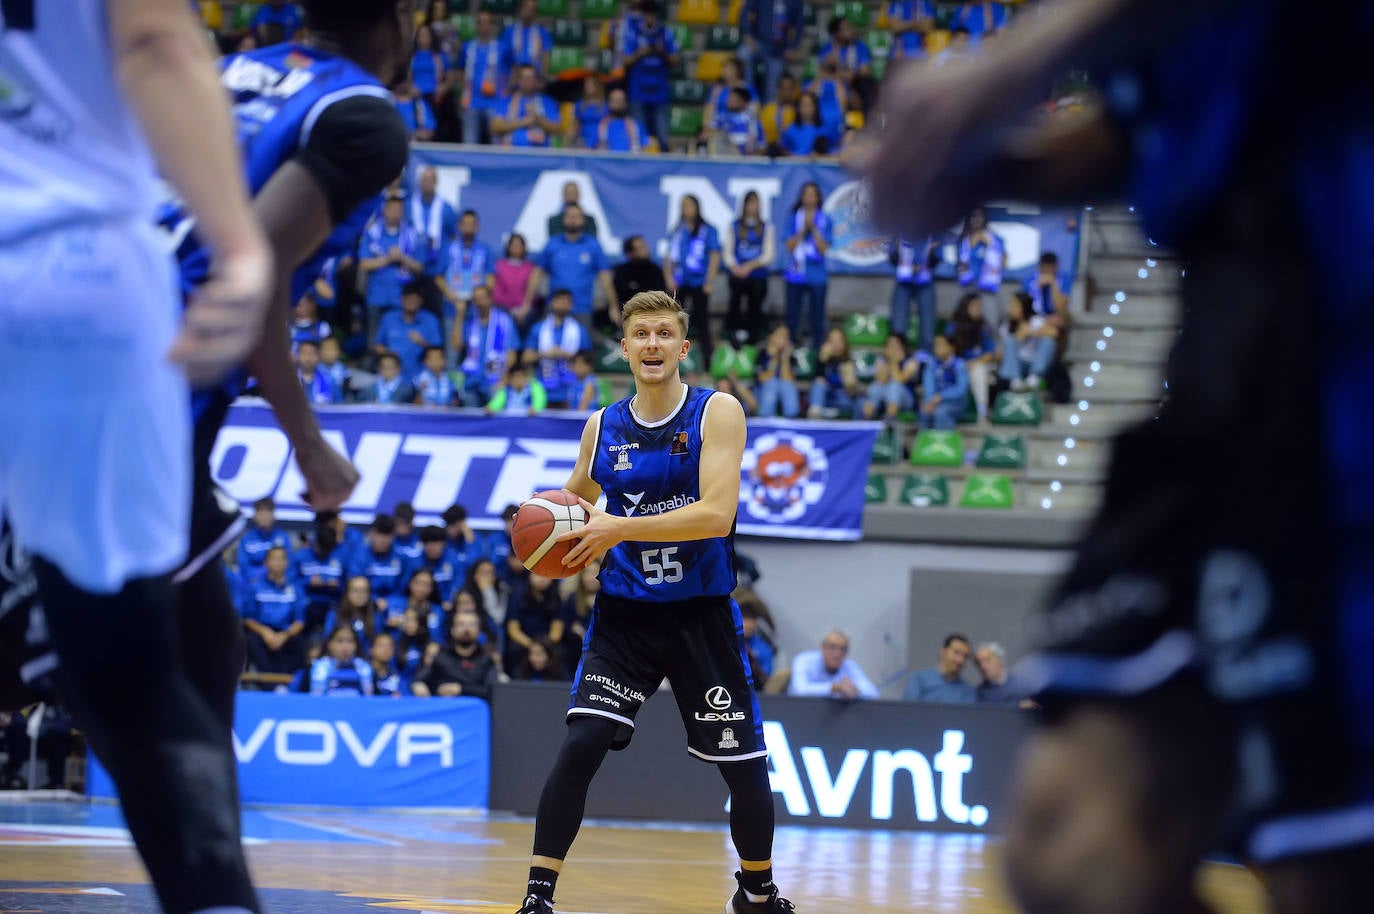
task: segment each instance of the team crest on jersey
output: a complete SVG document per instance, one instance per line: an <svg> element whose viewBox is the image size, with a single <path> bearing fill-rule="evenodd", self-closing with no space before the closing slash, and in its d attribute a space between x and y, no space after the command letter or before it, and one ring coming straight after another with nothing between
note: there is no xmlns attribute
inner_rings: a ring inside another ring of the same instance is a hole
<svg viewBox="0 0 1374 914"><path fill-rule="evenodd" d="M828 457L810 436L790 431L780 431L760 435L746 451L742 467L745 475L745 485L742 489L742 499L750 516L759 520L774 523L794 522L802 517L808 509L822 500L828 478Z"/></svg>
<svg viewBox="0 0 1374 914"><path fill-rule="evenodd" d="M669 451L670 456L684 456L688 454L688 433L685 431L677 431L674 436Z"/></svg>

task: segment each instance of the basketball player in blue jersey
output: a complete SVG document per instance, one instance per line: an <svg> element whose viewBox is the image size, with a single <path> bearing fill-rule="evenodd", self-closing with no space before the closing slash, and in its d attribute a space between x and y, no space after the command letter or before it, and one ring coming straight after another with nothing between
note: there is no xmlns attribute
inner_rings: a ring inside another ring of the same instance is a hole
<svg viewBox="0 0 1374 914"><path fill-rule="evenodd" d="M1278 0L1056 0L1003 32L990 53L935 69L901 71L889 88L885 134L867 158L878 214L906 231L935 230L983 199L1076 199L1127 190L1149 237L1176 249L1182 260L1183 327L1168 364L1169 396L1156 417L1118 436L1103 502L1072 567L1034 631L1040 650L1017 673L1037 690L1048 716L1025 754L1006 851L1012 888L1029 914L1189 914L1206 910L1194 890L1197 861L1225 836L1238 855L1263 871L1274 914L1370 911L1374 888L1374 572L1374 356L1367 327L1374 305L1374 85L1367 62L1374 51L1374 6L1364 0L1332 0L1313 21ZM1022 118L1059 72L1099 63L1103 105L1075 118Z"/></svg>
<svg viewBox="0 0 1374 914"><path fill-rule="evenodd" d="M0 5L0 383L0 507L27 550L60 665L57 678L64 702L116 783L128 826L166 912L243 914L259 910L238 837L234 759L224 727L192 682L187 659L178 651L172 574L186 558L191 476L187 379L211 382L242 360L259 336L271 269L270 250L251 214L228 115L204 41L183 0L8 0ZM186 312L179 340L173 267L152 227L159 167L200 221L211 256L209 277ZM4 577L24 579L11 552Z"/></svg>
<svg viewBox="0 0 1374 914"><path fill-rule="evenodd" d="M746 431L743 409L731 395L684 385L678 368L688 352L688 315L669 294L655 291L636 294L623 308L623 348L635 378L636 395L592 414L583 433L579 457L566 488L580 497L590 519L577 533L565 564L575 567L601 556L600 588L574 680L567 736L539 800L527 894L518 914L550 914L557 877L582 821L588 787L608 751L628 746L639 709L665 677L670 681L688 736L688 752L718 767L731 792L730 829L741 862L737 891L726 905L727 914L782 914L795 910L773 884L771 866L774 812L760 713L743 646L741 610L729 597L736 585L734 532ZM606 511L592 507L604 492Z"/></svg>

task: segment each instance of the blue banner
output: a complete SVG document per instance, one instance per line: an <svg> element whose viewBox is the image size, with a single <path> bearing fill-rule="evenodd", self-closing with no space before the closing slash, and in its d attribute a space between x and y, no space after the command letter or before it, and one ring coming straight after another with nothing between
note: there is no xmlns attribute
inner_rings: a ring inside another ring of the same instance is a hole
<svg viewBox="0 0 1374 914"><path fill-rule="evenodd" d="M460 210L471 208L481 216L481 239L497 247L512 231L524 235L532 252L541 251L547 240L547 220L561 209L564 184L577 183L582 208L597 221L598 238L607 256L620 261L624 238L642 234L661 257L668 237L678 221L682 197L691 194L699 199L704 219L722 231L736 219L745 193L757 192L763 212L781 237L805 183L818 183L836 234L827 262L832 273L892 273L887 251L890 239L868 224L868 186L835 164L762 159L653 156L604 153L549 153L419 144L412 150L410 184L413 188L418 169L433 165L438 170L438 194ZM1042 251L1059 255L1061 271L1070 278L1077 259L1078 230L1076 216L1072 210L1045 210L1026 204L992 203L987 206L991 229L1005 241L1007 253L1005 277L1022 283L1031 277ZM953 279L959 225L945 233L937 277ZM779 270L786 252L779 239Z"/></svg>
<svg viewBox="0 0 1374 914"><path fill-rule="evenodd" d="M305 805L483 809L487 808L490 767L490 711L486 702L473 698L418 699L414 698L340 697L244 692L238 694L233 742L238 762L242 802ZM94 797L116 796L110 776L91 755L88 761L87 790Z"/></svg>
<svg viewBox="0 0 1374 914"><path fill-rule="evenodd" d="M561 488L576 462L585 415L559 413L534 416L490 416L475 410L345 406L318 408L317 414L327 440L358 467L362 479L342 513L349 523L367 523L402 500L414 504L419 525L443 523L438 516L453 503L465 505L474 529L501 529L500 511L540 490ZM851 541L861 537L864 482L879 423L751 420L742 473L738 530L744 534ZM233 405L212 453L211 472L228 493L245 506L266 495L275 499L279 518L305 521L314 516L300 496L305 487L270 408L257 401L244 400Z"/></svg>

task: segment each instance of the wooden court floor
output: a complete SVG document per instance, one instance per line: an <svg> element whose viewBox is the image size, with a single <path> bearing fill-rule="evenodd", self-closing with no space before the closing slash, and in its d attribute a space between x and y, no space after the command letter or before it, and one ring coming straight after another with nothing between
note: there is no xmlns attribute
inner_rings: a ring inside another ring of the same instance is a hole
<svg viewBox="0 0 1374 914"><path fill-rule="evenodd" d="M254 810L244 820L252 868L269 910L306 914L347 914L391 910L463 914L513 913L523 891L533 826L527 821L488 818ZM777 881L802 914L945 912L964 914L1013 914L998 877L998 842L976 836L787 827L779 830L774 858ZM733 886L733 852L725 829L597 823L584 827L559 885L558 912L567 914L719 914ZM154 910L141 869L112 811L76 804L55 814L29 813L10 804L0 808L0 912L7 914L126 914ZM1205 890L1220 914L1258 914L1264 910L1256 881L1239 867L1211 865L1203 875Z"/></svg>

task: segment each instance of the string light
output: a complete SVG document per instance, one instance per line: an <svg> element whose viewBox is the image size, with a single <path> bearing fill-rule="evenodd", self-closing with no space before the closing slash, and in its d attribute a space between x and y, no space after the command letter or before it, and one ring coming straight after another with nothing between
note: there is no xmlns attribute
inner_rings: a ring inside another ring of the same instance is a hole
<svg viewBox="0 0 1374 914"><path fill-rule="evenodd" d="M1054 480L1050 485L1051 492L1058 493L1062 490L1062 483L1058 480Z"/></svg>
<svg viewBox="0 0 1374 914"><path fill-rule="evenodd" d="M1094 382L1093 378L1089 376L1085 378L1083 382L1084 386L1090 388L1094 386Z"/></svg>
<svg viewBox="0 0 1374 914"><path fill-rule="evenodd" d="M1114 334L1114 329L1110 326L1105 326L1102 331L1102 336L1106 338L1111 338Z"/></svg>
<svg viewBox="0 0 1374 914"><path fill-rule="evenodd" d="M1058 465L1062 467L1067 465L1068 461L1067 455L1062 453L1057 456L1056 461Z"/></svg>
<svg viewBox="0 0 1374 914"><path fill-rule="evenodd" d="M1042 509L1049 510L1052 506L1052 502L1050 498L1046 497L1042 499L1041 504Z"/></svg>
<svg viewBox="0 0 1374 914"><path fill-rule="evenodd" d="M1143 280L1148 278L1149 274L1148 270L1143 267L1138 270L1137 277Z"/></svg>
<svg viewBox="0 0 1374 914"><path fill-rule="evenodd" d="M1072 413L1069 418L1069 424L1076 426L1080 423L1080 417L1078 413Z"/></svg>
<svg viewBox="0 0 1374 914"><path fill-rule="evenodd" d="M1099 339L1096 344L1097 351L1105 351L1107 348L1107 344L1105 340Z"/></svg>
<svg viewBox="0 0 1374 914"><path fill-rule="evenodd" d="M1090 370L1094 373L1098 373L1101 369L1101 363L1098 361L1094 361L1090 363Z"/></svg>
<svg viewBox="0 0 1374 914"><path fill-rule="evenodd" d="M1114 303L1109 307L1109 311L1113 316L1119 315L1120 311L1120 305Z"/></svg>
<svg viewBox="0 0 1374 914"><path fill-rule="evenodd" d="M1073 449L1076 445L1076 440L1071 437L1065 439L1064 446L1068 449Z"/></svg>
<svg viewBox="0 0 1374 914"><path fill-rule="evenodd" d="M1126 301L1127 295L1125 291L1119 290L1115 294L1114 298L1116 302L1120 303Z"/></svg>
<svg viewBox="0 0 1374 914"><path fill-rule="evenodd" d="M1078 404L1079 411L1088 411L1090 403L1086 400L1080 400Z"/></svg>

